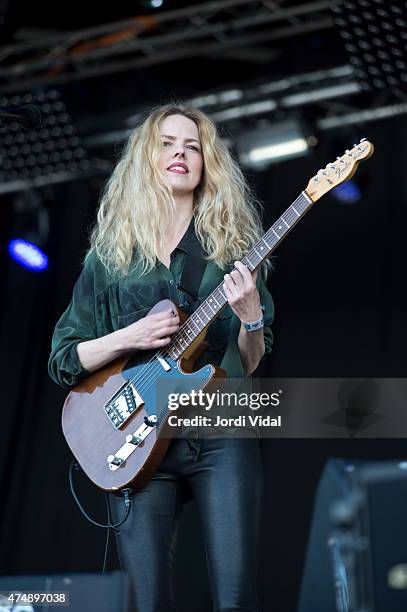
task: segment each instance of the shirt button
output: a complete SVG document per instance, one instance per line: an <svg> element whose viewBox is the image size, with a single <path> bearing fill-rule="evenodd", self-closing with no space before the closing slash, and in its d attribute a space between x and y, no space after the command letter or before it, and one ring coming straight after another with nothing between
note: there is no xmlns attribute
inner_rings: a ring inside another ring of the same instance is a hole
<svg viewBox="0 0 407 612"><path fill-rule="evenodd" d="M174 280L170 279L172 280L169 281L171 285L174 285Z"/></svg>

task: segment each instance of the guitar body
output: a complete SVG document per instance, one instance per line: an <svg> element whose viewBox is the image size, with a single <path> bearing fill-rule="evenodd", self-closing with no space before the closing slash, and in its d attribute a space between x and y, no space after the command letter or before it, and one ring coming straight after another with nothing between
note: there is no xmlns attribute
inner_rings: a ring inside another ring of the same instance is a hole
<svg viewBox="0 0 407 612"><path fill-rule="evenodd" d="M139 489L150 479L163 459L171 440L171 428L166 423L171 413L168 409L168 393L187 393L207 386L214 377L225 377L225 371L210 364L193 373L193 363L206 348L205 329L191 345L181 359L176 360L167 356L160 362L156 357L158 351L138 351L132 357L116 360L83 380L69 394L63 407L62 418L63 433L75 457L88 477L99 487L108 491L119 491L124 488ZM130 404L136 404L134 411L121 425L116 422L123 410L123 406L127 406L122 397L112 407L110 419L104 407L132 380L132 386L127 394L131 393ZM171 308L178 311L182 323L188 316L169 300L163 300L150 309L151 314ZM108 461L108 457L116 455L121 448L123 456L130 455L118 466ZM145 438L137 445L126 442L126 437L133 436L137 432ZM144 422L154 414L158 417L157 424L150 427ZM158 435L165 427L165 437Z"/></svg>

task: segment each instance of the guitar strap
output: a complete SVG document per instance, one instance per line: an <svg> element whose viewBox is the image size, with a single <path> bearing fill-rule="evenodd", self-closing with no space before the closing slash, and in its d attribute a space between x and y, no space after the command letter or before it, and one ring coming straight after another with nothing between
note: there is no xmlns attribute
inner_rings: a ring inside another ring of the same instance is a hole
<svg viewBox="0 0 407 612"><path fill-rule="evenodd" d="M197 302L199 289L207 263L205 256L206 254L202 246L195 233L194 227L192 222L187 235L182 242L188 253L184 259L184 264L180 280L176 288L183 293L184 301L180 305L188 314L193 305Z"/></svg>

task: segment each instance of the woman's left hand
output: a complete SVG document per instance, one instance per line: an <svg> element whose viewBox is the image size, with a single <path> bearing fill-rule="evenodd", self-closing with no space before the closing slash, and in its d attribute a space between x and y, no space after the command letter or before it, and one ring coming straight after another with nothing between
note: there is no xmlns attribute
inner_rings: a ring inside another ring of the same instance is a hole
<svg viewBox="0 0 407 612"><path fill-rule="evenodd" d="M257 272L252 275L247 266L238 261L234 262L235 268L230 274L224 275L224 281L223 288L229 304L242 323L249 323L259 320L263 315L261 307L260 298L256 285Z"/></svg>

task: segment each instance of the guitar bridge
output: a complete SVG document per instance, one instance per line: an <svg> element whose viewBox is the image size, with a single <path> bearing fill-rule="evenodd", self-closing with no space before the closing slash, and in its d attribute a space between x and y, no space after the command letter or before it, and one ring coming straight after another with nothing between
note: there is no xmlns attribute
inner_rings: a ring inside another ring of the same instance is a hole
<svg viewBox="0 0 407 612"><path fill-rule="evenodd" d="M130 380L123 385L109 401L105 404L103 408L112 425L117 429L118 429L145 403Z"/></svg>

